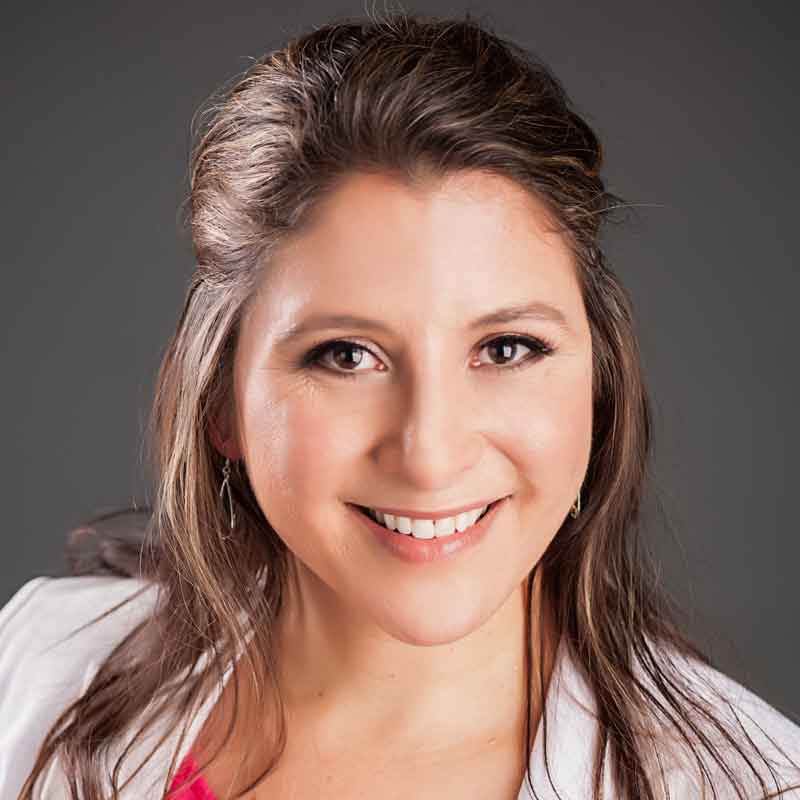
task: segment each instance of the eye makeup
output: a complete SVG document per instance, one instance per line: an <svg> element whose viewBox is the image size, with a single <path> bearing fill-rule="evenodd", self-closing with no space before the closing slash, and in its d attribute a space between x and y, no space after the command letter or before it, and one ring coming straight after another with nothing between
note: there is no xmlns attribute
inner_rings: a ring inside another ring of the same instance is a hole
<svg viewBox="0 0 800 800"><path fill-rule="evenodd" d="M493 337L478 346L481 350L489 345L498 344L503 347L517 348L521 345L531 351L525 357L508 365L496 364L485 365L498 371L511 371L527 367L552 354L556 351L555 345L546 338L514 334L507 334ZM366 369L358 370L340 369L323 361L331 353L348 351L364 351L374 358L378 358L367 346L357 341L345 339L336 339L317 344L303 355L298 365L302 369L323 369L335 375L349 378L356 377L359 373L371 371ZM356 365L361 364L360 359Z"/></svg>

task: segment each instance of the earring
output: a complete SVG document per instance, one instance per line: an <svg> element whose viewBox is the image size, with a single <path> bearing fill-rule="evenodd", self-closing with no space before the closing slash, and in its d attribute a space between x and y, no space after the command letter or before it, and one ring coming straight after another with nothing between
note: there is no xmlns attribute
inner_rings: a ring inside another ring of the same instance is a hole
<svg viewBox="0 0 800 800"><path fill-rule="evenodd" d="M226 457L225 463L223 467L222 472L224 477L220 489L219 495L221 499L224 493L227 488L228 503L230 511L230 529L233 530L235 525L235 513L232 495L230 485L231 468L230 463L230 459Z"/></svg>
<svg viewBox="0 0 800 800"><path fill-rule="evenodd" d="M580 490L577 499L575 503L570 510L570 514L573 518L577 518L580 512L581 507L581 503Z"/></svg>

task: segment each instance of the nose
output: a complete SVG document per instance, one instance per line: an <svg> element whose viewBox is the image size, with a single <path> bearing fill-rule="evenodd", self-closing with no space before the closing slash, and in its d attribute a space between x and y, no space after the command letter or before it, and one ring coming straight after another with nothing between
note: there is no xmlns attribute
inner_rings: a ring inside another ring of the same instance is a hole
<svg viewBox="0 0 800 800"><path fill-rule="evenodd" d="M467 375L454 376L452 369L446 376L441 369L427 369L418 371L405 382L399 392L397 405L389 416L389 428L378 446L378 465L384 473L393 475L397 484L431 493L470 483L461 476L470 476L481 456L482 448L479 414L475 413L473 400L469 392L469 380Z"/></svg>

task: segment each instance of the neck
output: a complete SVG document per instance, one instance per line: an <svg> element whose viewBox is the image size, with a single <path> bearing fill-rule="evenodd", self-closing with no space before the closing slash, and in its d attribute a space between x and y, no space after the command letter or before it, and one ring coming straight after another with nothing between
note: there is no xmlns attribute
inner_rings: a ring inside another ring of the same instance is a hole
<svg viewBox="0 0 800 800"><path fill-rule="evenodd" d="M345 606L325 584L298 562L280 619L277 634L282 694L289 716L300 722L298 729L315 729L320 742L344 742L346 747L384 746L391 740L394 753L438 750L460 752L493 744L521 745L525 727L525 581L515 590L485 624L457 641L429 646L412 645L393 638L352 607ZM538 725L542 703L538 693L539 641L544 640L544 686L548 685L556 651L552 616L546 612L544 629L540 629L539 614L542 597L538 572L531 598L532 684L531 724L534 731Z"/></svg>

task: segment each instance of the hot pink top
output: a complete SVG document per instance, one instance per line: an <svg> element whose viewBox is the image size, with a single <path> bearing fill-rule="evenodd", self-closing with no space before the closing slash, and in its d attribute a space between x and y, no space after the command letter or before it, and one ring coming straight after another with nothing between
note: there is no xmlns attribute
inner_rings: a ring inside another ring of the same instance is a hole
<svg viewBox="0 0 800 800"><path fill-rule="evenodd" d="M197 776L189 785L184 787L179 794L175 795L175 800L217 800L215 796L202 776ZM198 769L198 765L191 752L188 752L181 762L170 787L170 792L179 785L192 773Z"/></svg>

